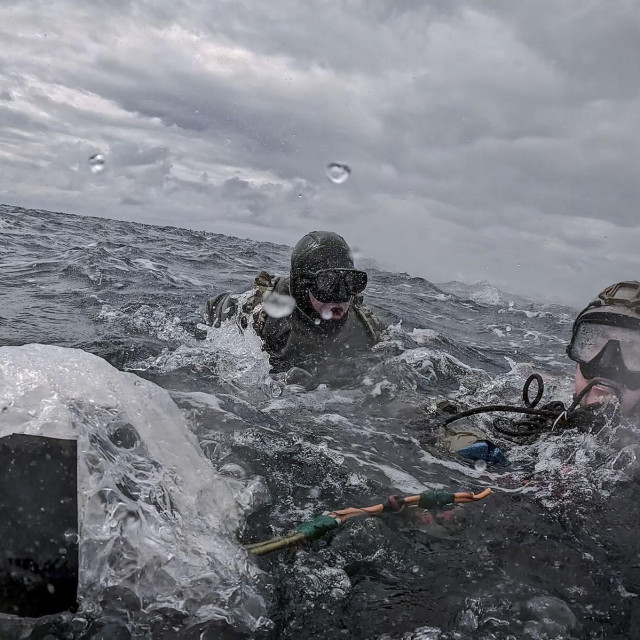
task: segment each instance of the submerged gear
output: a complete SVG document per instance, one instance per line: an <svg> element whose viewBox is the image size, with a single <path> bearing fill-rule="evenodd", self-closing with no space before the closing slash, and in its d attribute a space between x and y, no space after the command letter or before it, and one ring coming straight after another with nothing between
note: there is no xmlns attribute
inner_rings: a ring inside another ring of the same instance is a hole
<svg viewBox="0 0 640 640"><path fill-rule="evenodd" d="M457 454L465 458L475 461L483 461L490 465L508 465L509 462L502 450L502 449L489 440L478 440L472 444L457 450Z"/></svg>
<svg viewBox="0 0 640 640"><path fill-rule="evenodd" d="M502 449L492 442L482 430L466 424L458 427L446 423L439 426L436 438L429 443L439 447L450 454L454 454L468 461L475 462L479 460L483 461L490 465L506 466L510 463ZM447 402L446 406L439 405L440 409L448 413L457 413L457 408Z"/></svg>
<svg viewBox="0 0 640 640"><path fill-rule="evenodd" d="M597 382L588 383L586 389L574 397L572 404L567 409L561 401L553 401L536 408L544 392L544 384L539 374L534 374L527 379L523 389L524 406L498 405L486 405L459 412L450 402L440 403L437 408L450 415L439 425L436 436L427 438L427 445L442 447L450 453L472 462L483 461L494 467L505 467L511 465L505 445L510 442L520 445L531 444L544 433L557 433L569 429L575 429L584 433L592 433L611 423L618 424L620 417L618 404L592 404L585 407L579 406L582 399ZM492 412L524 414L519 417L496 417L488 430L465 422L458 426L453 423L474 415ZM529 397L529 390L533 381L537 381L537 391L534 398ZM492 437L498 438L499 445L492 441Z"/></svg>
<svg viewBox="0 0 640 640"><path fill-rule="evenodd" d="M599 378L606 379L632 390L640 389L640 281L626 281L608 287L578 315L574 323L571 341L567 349L568 356L580 365L581 374L588 380Z"/></svg>
<svg viewBox="0 0 640 640"><path fill-rule="evenodd" d="M540 409L535 408L542 397L544 387L542 379L538 374L532 374L525 383L523 390L524 407L508 405L486 405L456 413L445 420L442 427L448 429L450 424L464 418L482 413L493 412L519 413L529 415L526 419L514 422L510 420L496 419L493 424L493 428L508 439L521 443L529 442L542 433L576 428L582 431L590 431L595 427L600 426L615 415L610 415L599 411L600 406L580 407L580 402L599 381L595 380L588 383L582 391L574 397L570 406L566 409L562 402L554 401L544 405ZM533 380L538 381L538 391L533 401L529 399L528 391ZM472 445L483 439L476 437Z"/></svg>

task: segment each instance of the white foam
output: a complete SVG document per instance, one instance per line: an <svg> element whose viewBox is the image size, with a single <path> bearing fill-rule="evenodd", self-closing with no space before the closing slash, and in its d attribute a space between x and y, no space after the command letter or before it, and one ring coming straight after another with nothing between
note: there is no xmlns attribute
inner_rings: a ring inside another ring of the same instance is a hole
<svg viewBox="0 0 640 640"><path fill-rule="evenodd" d="M433 341L437 339L439 334L435 331L430 329L422 329L414 328L409 335L419 346L424 346Z"/></svg>
<svg viewBox="0 0 640 640"><path fill-rule="evenodd" d="M34 344L18 347L0 347L0 437L15 433L74 439L78 441L78 462L80 541L80 595L85 611L94 608L104 587L123 584L136 591L146 608L162 605L184 610L197 620L213 617L240 618L254 628L265 606L254 585L259 576L233 538L242 514L235 498L242 486L218 475L201 452L180 411L165 390L134 375L118 371L101 358L79 350ZM108 436L114 424L131 425L141 442L129 450L115 446ZM137 501L124 494L118 485L128 481L140 492Z"/></svg>

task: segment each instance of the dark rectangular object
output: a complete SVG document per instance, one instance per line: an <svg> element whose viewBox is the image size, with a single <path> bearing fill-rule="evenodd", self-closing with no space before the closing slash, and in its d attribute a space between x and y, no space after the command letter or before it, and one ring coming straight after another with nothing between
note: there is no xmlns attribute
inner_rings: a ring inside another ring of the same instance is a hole
<svg viewBox="0 0 640 640"><path fill-rule="evenodd" d="M17 434L0 438L0 612L22 616L37 617L74 609L77 601L78 567L77 445L77 441Z"/></svg>

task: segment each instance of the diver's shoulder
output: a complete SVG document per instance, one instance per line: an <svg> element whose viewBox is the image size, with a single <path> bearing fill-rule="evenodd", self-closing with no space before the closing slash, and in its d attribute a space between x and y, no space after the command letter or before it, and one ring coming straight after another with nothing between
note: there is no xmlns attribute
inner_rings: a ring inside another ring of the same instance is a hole
<svg viewBox="0 0 640 640"><path fill-rule="evenodd" d="M375 344L381 340L382 330L382 324L379 318L371 308L367 305L364 302L363 296L359 295L354 298L354 301L352 306L355 318L364 329Z"/></svg>
<svg viewBox="0 0 640 640"><path fill-rule="evenodd" d="M253 285L255 290L263 297L265 292L275 292L289 295L289 285L290 279L289 277L270 273L264 269L255 277Z"/></svg>

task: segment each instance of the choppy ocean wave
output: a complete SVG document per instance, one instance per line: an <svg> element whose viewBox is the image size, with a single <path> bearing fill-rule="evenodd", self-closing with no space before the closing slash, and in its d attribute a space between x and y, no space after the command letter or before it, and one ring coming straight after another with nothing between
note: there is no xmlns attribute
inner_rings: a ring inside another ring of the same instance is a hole
<svg viewBox="0 0 640 640"><path fill-rule="evenodd" d="M596 433L565 432L524 444L498 440L512 462L506 469L475 467L438 446L438 403L446 399L465 407L488 403L519 403L522 384L532 371L542 374L547 384L545 399L570 400L572 369L564 354L574 310L505 294L485 283L435 285L425 279L371 269L367 301L385 321L384 341L309 392L269 374L269 363L256 335L230 324L213 331L202 324L205 298L220 291L245 291L260 269L286 273L291 248L208 233L5 207L0 207L0 399L12 407L0 420L0 432L49 430L75 434L82 444L83 493L82 557L80 635L99 623L110 588L125 586L138 604L118 613L108 610L135 638L205 637L445 639L633 637L639 622L635 491L640 474L636 428L606 424ZM247 557L240 544L286 533L303 520L334 508L377 503L388 495L444 486L457 490L495 489L490 500L454 510L453 517L422 517L415 512L354 522L325 541L258 559ZM108 434L122 423L134 428L141 446L117 452ZM491 429L491 416L478 416L473 427Z"/></svg>

